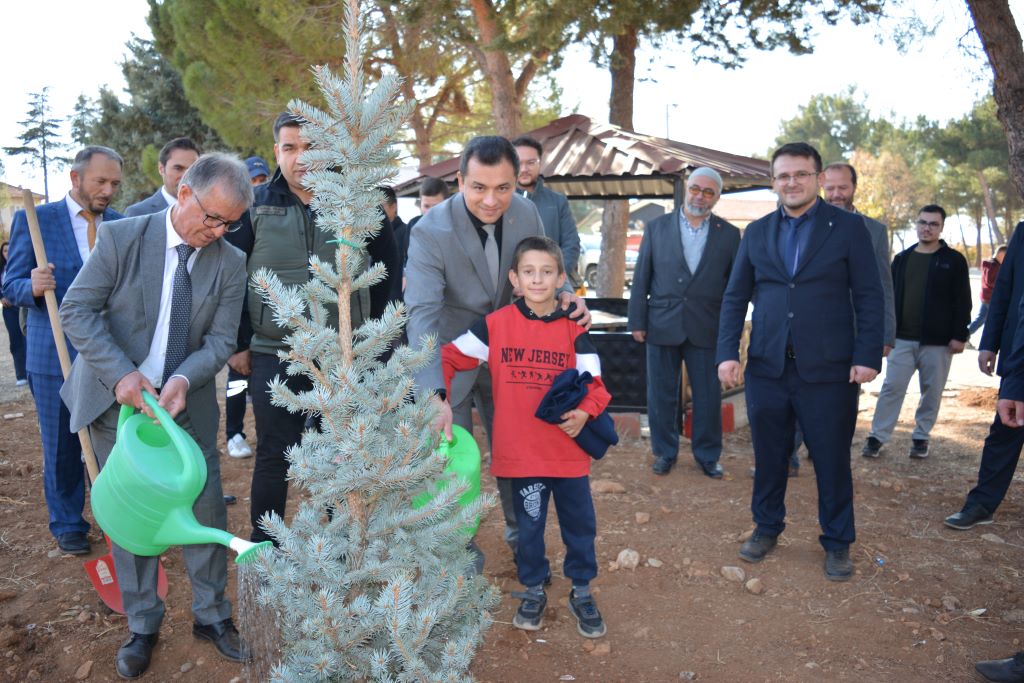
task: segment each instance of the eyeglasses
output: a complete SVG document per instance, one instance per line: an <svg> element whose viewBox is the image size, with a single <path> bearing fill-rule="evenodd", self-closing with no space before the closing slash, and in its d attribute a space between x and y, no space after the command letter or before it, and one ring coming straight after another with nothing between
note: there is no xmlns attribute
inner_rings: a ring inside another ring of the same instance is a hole
<svg viewBox="0 0 1024 683"><path fill-rule="evenodd" d="M800 171L793 174L781 174L774 177L774 181L781 184L786 185L795 179L798 183L802 183L807 180L807 179L818 175L816 172Z"/></svg>
<svg viewBox="0 0 1024 683"><path fill-rule="evenodd" d="M241 219L233 221L228 221L223 219L218 216L212 215L207 212L200 201L197 193L193 190L192 195L200 209L204 212L204 217L203 222L205 226L214 229L219 229L223 228L225 232L232 233L240 229L242 223Z"/></svg>
<svg viewBox="0 0 1024 683"><path fill-rule="evenodd" d="M713 199L717 195L717 191L711 188L702 188L695 185L691 185L687 188L690 195L694 196L701 195L706 199Z"/></svg>
<svg viewBox="0 0 1024 683"><path fill-rule="evenodd" d="M942 227L942 223L937 221L927 221L923 219L919 219L916 221L916 225L921 228L938 228Z"/></svg>
<svg viewBox="0 0 1024 683"><path fill-rule="evenodd" d="M529 167L533 167L539 165L541 159L528 159L530 160L521 161L521 166Z"/></svg>

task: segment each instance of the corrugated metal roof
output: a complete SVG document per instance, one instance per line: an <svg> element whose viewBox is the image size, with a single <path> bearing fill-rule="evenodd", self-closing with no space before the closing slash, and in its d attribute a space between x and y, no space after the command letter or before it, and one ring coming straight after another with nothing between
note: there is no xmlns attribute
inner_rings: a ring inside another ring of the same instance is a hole
<svg viewBox="0 0 1024 683"><path fill-rule="evenodd" d="M710 166L722 175L727 192L770 186L770 167L768 161L732 154L690 144L630 131L577 114L561 118L528 133L544 146L541 172L546 184L572 198L670 198L674 196L676 184L688 171L701 166ZM455 183L460 157L457 156L420 169L420 176L402 183L395 188L399 196L416 195L423 178L436 177Z"/></svg>

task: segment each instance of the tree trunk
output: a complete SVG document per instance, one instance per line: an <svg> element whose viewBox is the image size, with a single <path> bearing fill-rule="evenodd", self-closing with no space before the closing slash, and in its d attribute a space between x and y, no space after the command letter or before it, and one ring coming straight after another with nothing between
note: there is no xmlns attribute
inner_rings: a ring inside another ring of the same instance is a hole
<svg viewBox="0 0 1024 683"><path fill-rule="evenodd" d="M516 84L508 55L499 45L502 37L495 10L491 0L471 0L471 5L480 38L481 50L477 52L480 64L491 88L494 125L497 134L506 137L513 137L521 133L522 119L522 103L517 94Z"/></svg>
<svg viewBox="0 0 1024 683"><path fill-rule="evenodd" d="M976 242L975 267L980 269L982 258L981 254L982 250L982 225L979 221ZM969 250L965 241L965 250L969 258Z"/></svg>
<svg viewBox="0 0 1024 683"><path fill-rule="evenodd" d="M989 60L994 75L994 96L997 106L997 115L1005 130L1009 149L1009 172L1018 191L1024 197L1024 44L1007 0L965 0L973 19L975 27Z"/></svg>
<svg viewBox="0 0 1024 683"><path fill-rule="evenodd" d="M981 190L986 214L988 221L990 234L994 233L998 235L1002 242L1002 235L997 225L994 205L992 199L990 187L987 182L981 169L976 169L976 173Z"/></svg>
<svg viewBox="0 0 1024 683"><path fill-rule="evenodd" d="M605 201L601 230L602 236L601 243L602 247L597 276L597 294L601 297L622 297L625 283L625 255L629 217L629 202L624 200ZM611 89L609 104L609 123L633 131L633 96L635 80L636 52L638 41L636 28L627 26L621 34L613 37L613 50L610 61Z"/></svg>

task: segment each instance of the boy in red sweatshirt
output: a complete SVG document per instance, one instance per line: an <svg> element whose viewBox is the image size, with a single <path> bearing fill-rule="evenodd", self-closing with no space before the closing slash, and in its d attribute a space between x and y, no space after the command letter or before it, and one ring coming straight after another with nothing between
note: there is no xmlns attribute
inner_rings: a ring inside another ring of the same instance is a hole
<svg viewBox="0 0 1024 683"><path fill-rule="evenodd" d="M601 414L611 399L600 378L600 361L588 334L572 320L559 308L556 296L566 279L559 245L547 237L530 236L516 246L509 278L523 298L490 314L473 325L470 330L442 348L442 363L447 388L456 371L472 369L486 361L493 381L494 419L491 471L495 477L511 479L519 536L516 558L519 579L527 591L512 594L522 601L512 622L517 628L534 631L541 628L546 601L544 582L551 572L545 555L544 534L549 498L553 496L566 552L563 573L573 582L568 604L578 623L578 632L589 639L603 636L607 630L588 585L598 572L595 550L596 520L589 482L590 457L574 440L588 420ZM535 411L557 375L570 368L590 372L594 380L580 406L562 415L563 423L555 426L535 417Z"/></svg>

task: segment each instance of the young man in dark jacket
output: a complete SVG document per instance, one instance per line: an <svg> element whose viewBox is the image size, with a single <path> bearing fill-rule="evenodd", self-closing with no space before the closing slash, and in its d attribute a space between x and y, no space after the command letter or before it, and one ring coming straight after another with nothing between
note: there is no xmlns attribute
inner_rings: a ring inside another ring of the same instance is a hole
<svg viewBox="0 0 1024 683"><path fill-rule="evenodd" d="M940 238L946 214L942 206L928 205L920 209L916 225L919 242L895 256L892 266L897 324L895 346L888 357L884 384L877 402L870 434L862 451L862 456L875 458L891 436L897 422L908 384L915 371L919 374L921 398L916 412L910 457L920 459L927 457L929 436L938 414L942 393L950 368L953 355L963 351L968 338L967 327L970 319L971 299L967 262L964 256L950 248Z"/></svg>

